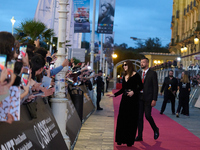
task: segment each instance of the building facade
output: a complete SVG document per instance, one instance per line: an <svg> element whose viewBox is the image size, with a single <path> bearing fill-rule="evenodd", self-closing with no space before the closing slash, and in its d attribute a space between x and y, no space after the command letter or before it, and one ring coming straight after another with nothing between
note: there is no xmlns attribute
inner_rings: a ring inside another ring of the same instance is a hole
<svg viewBox="0 0 200 150"><path fill-rule="evenodd" d="M172 63L175 59L176 61L179 56L180 58L180 55L171 53L164 53L148 52L142 52L144 53L140 53L142 54L147 58L149 59L149 67L153 67L154 66L163 64L163 63L171 61Z"/></svg>
<svg viewBox="0 0 200 150"><path fill-rule="evenodd" d="M200 45L198 41L200 37L200 0L173 0L173 11L171 25L171 29L172 33L171 36L170 51L181 55L181 63L183 64L183 68L187 70L187 67L192 64L200 63L199 59L200 53ZM195 38L196 42L195 44L194 40Z"/></svg>

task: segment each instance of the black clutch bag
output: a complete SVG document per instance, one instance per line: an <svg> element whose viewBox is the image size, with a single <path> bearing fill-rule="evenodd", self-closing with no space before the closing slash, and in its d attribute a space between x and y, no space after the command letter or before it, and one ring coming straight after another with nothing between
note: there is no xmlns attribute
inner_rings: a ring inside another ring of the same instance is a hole
<svg viewBox="0 0 200 150"><path fill-rule="evenodd" d="M131 89L126 89L124 90L124 94L126 97L128 93L126 93L131 91Z"/></svg>

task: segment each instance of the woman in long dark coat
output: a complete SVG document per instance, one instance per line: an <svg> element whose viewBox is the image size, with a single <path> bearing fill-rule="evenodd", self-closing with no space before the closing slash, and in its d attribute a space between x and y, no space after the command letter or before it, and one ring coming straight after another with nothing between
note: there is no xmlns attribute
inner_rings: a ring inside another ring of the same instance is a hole
<svg viewBox="0 0 200 150"><path fill-rule="evenodd" d="M190 84L188 76L189 75L183 74L183 77L180 82L178 86L179 92L179 103L176 114L176 117L179 117L179 114L182 107L183 109L184 115L190 116L189 115L189 102L190 88Z"/></svg>
<svg viewBox="0 0 200 150"><path fill-rule="evenodd" d="M128 61L123 63L123 68L125 72L125 76L123 78L122 87L119 91L114 94L108 94L108 96L113 97L115 97L123 93L120 105L118 117L117 121L116 134L115 142L119 145L123 144L127 144L127 146L131 146L134 145L137 128L139 111L139 92L142 90L143 86L140 75L134 71L133 65L132 62Z"/></svg>

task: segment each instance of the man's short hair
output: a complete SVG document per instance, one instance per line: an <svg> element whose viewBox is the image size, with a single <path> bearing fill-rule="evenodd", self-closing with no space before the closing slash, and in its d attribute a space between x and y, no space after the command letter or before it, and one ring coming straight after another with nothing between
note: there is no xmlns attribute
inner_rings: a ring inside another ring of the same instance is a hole
<svg viewBox="0 0 200 150"><path fill-rule="evenodd" d="M98 73L102 73L102 70L99 70Z"/></svg>
<svg viewBox="0 0 200 150"><path fill-rule="evenodd" d="M145 57L140 60L146 59L149 64L149 59Z"/></svg>
<svg viewBox="0 0 200 150"><path fill-rule="evenodd" d="M173 70L169 70L169 72L175 72Z"/></svg>

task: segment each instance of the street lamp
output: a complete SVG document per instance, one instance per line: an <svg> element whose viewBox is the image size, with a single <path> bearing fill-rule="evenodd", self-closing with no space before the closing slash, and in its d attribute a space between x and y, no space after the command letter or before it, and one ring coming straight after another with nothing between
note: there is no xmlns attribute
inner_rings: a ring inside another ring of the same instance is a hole
<svg viewBox="0 0 200 150"><path fill-rule="evenodd" d="M199 40L197 36L194 38L194 43L196 46L199 42Z"/></svg>
<svg viewBox="0 0 200 150"><path fill-rule="evenodd" d="M181 57L177 57L177 61L181 62L179 61L181 61Z"/></svg>
<svg viewBox="0 0 200 150"><path fill-rule="evenodd" d="M118 57L117 54L112 54L112 58L114 58L114 59Z"/></svg>
<svg viewBox="0 0 200 150"><path fill-rule="evenodd" d="M14 19L14 15L11 20L12 24L12 35L13 35L14 23L17 21Z"/></svg>
<svg viewBox="0 0 200 150"><path fill-rule="evenodd" d="M182 52L187 52L187 46L185 44L184 51Z"/></svg>
<svg viewBox="0 0 200 150"><path fill-rule="evenodd" d="M182 45L181 49L181 53L185 52L184 51L184 47Z"/></svg>

